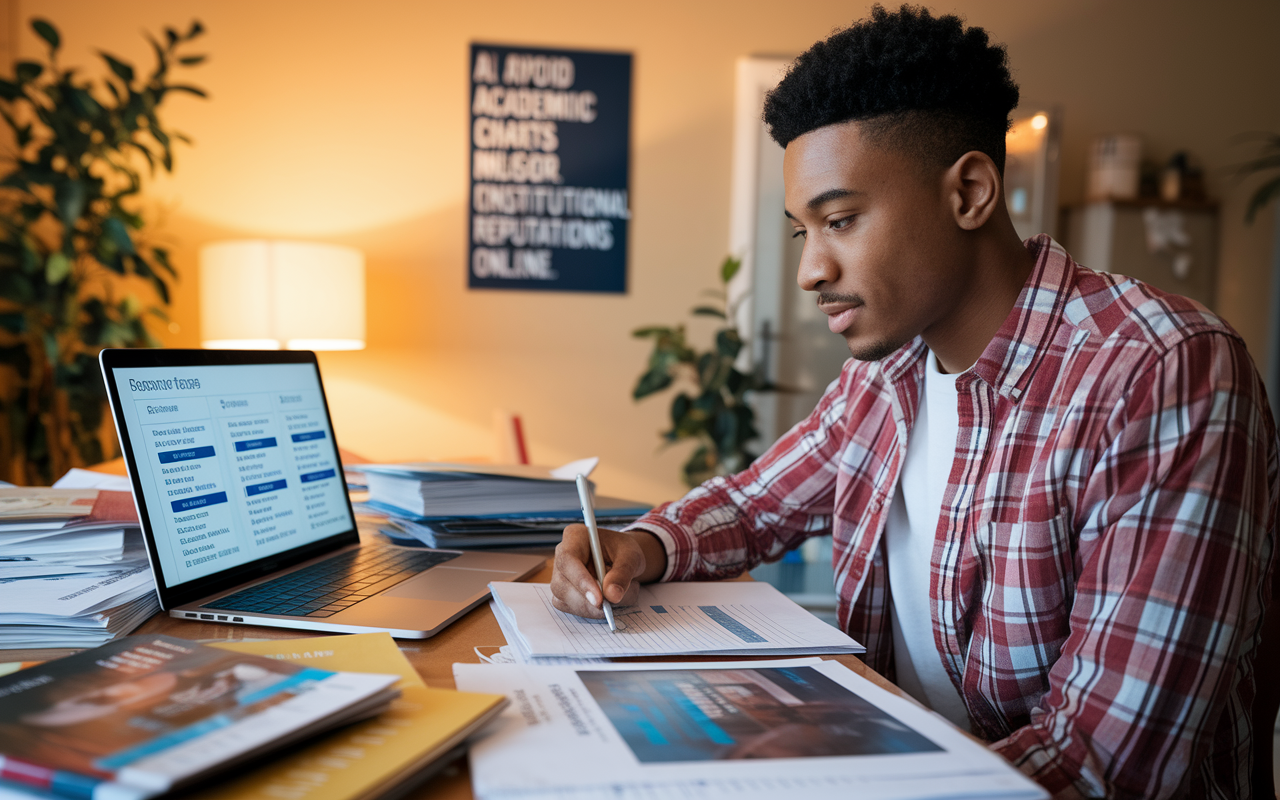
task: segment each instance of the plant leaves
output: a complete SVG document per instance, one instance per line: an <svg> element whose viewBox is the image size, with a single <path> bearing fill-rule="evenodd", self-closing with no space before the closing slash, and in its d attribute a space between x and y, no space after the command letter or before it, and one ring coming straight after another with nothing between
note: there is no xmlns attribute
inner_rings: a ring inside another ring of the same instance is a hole
<svg viewBox="0 0 1280 800"><path fill-rule="evenodd" d="M45 273L46 280L49 285L55 285L59 284L68 277L71 271L72 263L70 258L59 250L50 254L46 262Z"/></svg>
<svg viewBox="0 0 1280 800"><path fill-rule="evenodd" d="M15 76L19 84L27 83L33 81L42 74L44 69L43 65L37 62L27 61L20 61L15 64Z"/></svg>
<svg viewBox="0 0 1280 800"><path fill-rule="evenodd" d="M21 334L26 329L26 322L25 315L21 313L6 313L0 315L0 326L11 333L16 334Z"/></svg>
<svg viewBox="0 0 1280 800"><path fill-rule="evenodd" d="M180 58L179 63L185 66L193 66L201 64L207 59L207 55L193 55Z"/></svg>
<svg viewBox="0 0 1280 800"><path fill-rule="evenodd" d="M726 319L725 313L721 310L717 308L709 306L699 306L692 309L692 314L702 316L710 316L722 319Z"/></svg>
<svg viewBox="0 0 1280 800"><path fill-rule="evenodd" d="M185 38L189 40L195 38L204 32L205 29L198 19L193 21Z"/></svg>
<svg viewBox="0 0 1280 800"><path fill-rule="evenodd" d="M112 216L103 221L103 231L115 245L121 253L133 256L136 252L132 240L123 223L119 218Z"/></svg>
<svg viewBox="0 0 1280 800"><path fill-rule="evenodd" d="M187 85L171 85L166 88L170 91L176 91L189 93L203 98L207 98L207 93L203 90L193 86Z"/></svg>
<svg viewBox="0 0 1280 800"><path fill-rule="evenodd" d="M0 99L11 101L18 99L23 94L21 88L16 84L7 80L0 79Z"/></svg>
<svg viewBox="0 0 1280 800"><path fill-rule="evenodd" d="M638 328L632 331L632 337L639 338L667 336L672 335L673 329L669 327L652 326L648 327Z"/></svg>
<svg viewBox="0 0 1280 800"><path fill-rule="evenodd" d="M728 255L720 267L721 279L723 283L728 284L737 273L741 266L741 260Z"/></svg>
<svg viewBox="0 0 1280 800"><path fill-rule="evenodd" d="M639 379L632 392L634 400L639 400L656 392L663 390L672 384L673 380L671 375L665 371L651 369L643 374Z"/></svg>
<svg viewBox="0 0 1280 800"><path fill-rule="evenodd" d="M127 87L135 80L135 72L133 66L122 61L108 53L104 51L99 51L99 55L103 58L113 73L123 81Z"/></svg>
<svg viewBox="0 0 1280 800"><path fill-rule="evenodd" d="M717 334L715 338L717 349L720 353L730 359L736 358L742 347L742 340L736 329L730 328L720 330Z"/></svg>
<svg viewBox="0 0 1280 800"><path fill-rule="evenodd" d="M52 24L45 20L40 18L36 18L31 21L31 26L34 32L50 46L51 51L56 51L60 46L60 36L57 30Z"/></svg>
<svg viewBox="0 0 1280 800"><path fill-rule="evenodd" d="M1251 224L1258 212L1272 201L1280 197L1280 177L1276 177L1259 187L1251 197L1246 213L1246 222Z"/></svg>
<svg viewBox="0 0 1280 800"><path fill-rule="evenodd" d="M55 188L56 203L61 220L68 228L73 227L83 214L88 197L88 187L84 182L76 180L64 180L58 182Z"/></svg>

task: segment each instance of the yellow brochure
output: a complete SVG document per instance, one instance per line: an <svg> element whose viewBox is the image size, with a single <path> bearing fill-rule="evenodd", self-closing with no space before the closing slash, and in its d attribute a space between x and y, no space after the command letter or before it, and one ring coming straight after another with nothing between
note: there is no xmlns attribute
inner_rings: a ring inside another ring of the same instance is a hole
<svg viewBox="0 0 1280 800"><path fill-rule="evenodd" d="M323 736L312 743L246 773L188 796L200 800L362 800L379 796L400 783L431 773L430 764L453 750L498 714L508 701L502 695L467 693L426 687L388 634L376 633L265 641L217 643L218 647L292 661L323 669L401 675L402 696L383 714Z"/></svg>

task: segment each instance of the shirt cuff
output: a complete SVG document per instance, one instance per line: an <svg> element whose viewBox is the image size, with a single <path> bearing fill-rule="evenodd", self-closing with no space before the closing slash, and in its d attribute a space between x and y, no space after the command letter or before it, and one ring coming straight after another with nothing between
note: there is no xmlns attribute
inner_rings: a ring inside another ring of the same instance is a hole
<svg viewBox="0 0 1280 800"><path fill-rule="evenodd" d="M623 528L623 532L638 531L647 532L657 537L663 546L666 556L666 567L659 581L668 582L678 579L683 571L680 567L681 562L688 562L688 558L682 559L678 556L682 553L691 553L694 549L693 540L684 530L664 519L651 513Z"/></svg>

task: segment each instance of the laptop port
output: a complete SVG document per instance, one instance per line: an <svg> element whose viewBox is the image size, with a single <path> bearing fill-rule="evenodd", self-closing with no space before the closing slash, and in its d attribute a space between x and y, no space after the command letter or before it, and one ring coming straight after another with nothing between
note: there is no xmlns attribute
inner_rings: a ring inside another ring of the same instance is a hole
<svg viewBox="0 0 1280 800"><path fill-rule="evenodd" d="M200 619L215 620L215 615L211 614L200 614Z"/></svg>
<svg viewBox="0 0 1280 800"><path fill-rule="evenodd" d="M217 618L220 621L227 621L228 617L225 615L218 615Z"/></svg>
<svg viewBox="0 0 1280 800"><path fill-rule="evenodd" d="M197 614L189 612L185 612L185 614L186 618L190 618L193 619L197 618Z"/></svg>
<svg viewBox="0 0 1280 800"><path fill-rule="evenodd" d="M244 621L242 617L232 617L231 621L236 622L242 622Z"/></svg>

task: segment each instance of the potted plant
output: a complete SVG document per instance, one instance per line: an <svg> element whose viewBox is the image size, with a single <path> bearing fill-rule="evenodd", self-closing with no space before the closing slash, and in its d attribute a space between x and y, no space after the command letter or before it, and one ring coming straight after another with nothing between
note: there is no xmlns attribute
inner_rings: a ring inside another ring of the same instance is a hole
<svg viewBox="0 0 1280 800"><path fill-rule="evenodd" d="M148 315L165 321L170 281L177 278L166 249L148 242L137 204L145 170L173 170L173 142L190 140L163 125L158 115L161 105L175 92L205 97L200 88L172 81L174 71L200 64L206 57L182 52L203 30L197 21L184 32L165 29L163 41L150 37L156 66L142 78L133 66L103 51L108 76L102 80L89 79L57 61L62 37L51 23L36 18L30 26L47 47L47 61L17 61L12 78L0 79L0 116L11 131L14 147L0 168L0 401L8 424L0 430L0 476L17 483L46 484L72 466L102 462L105 395L95 356L104 347L157 346L144 321Z"/></svg>
<svg viewBox="0 0 1280 800"><path fill-rule="evenodd" d="M747 467L754 458L747 445L758 436L753 408L746 402L746 393L757 387L756 375L738 370L736 361L744 343L733 321L737 304L728 304L727 285L742 266L738 259L727 257L721 265L720 276L724 289L708 291L721 302L716 305L700 305L691 310L694 315L716 317L726 324L715 332L712 349L701 352L689 344L684 325L643 327L632 332L635 337L652 339L654 345L646 370L639 378L633 390L633 399L638 400L664 390L681 380L689 390L677 391L671 402L671 428L660 434L667 444L694 438L699 444L682 467L682 478L691 488L713 476L733 473Z"/></svg>

